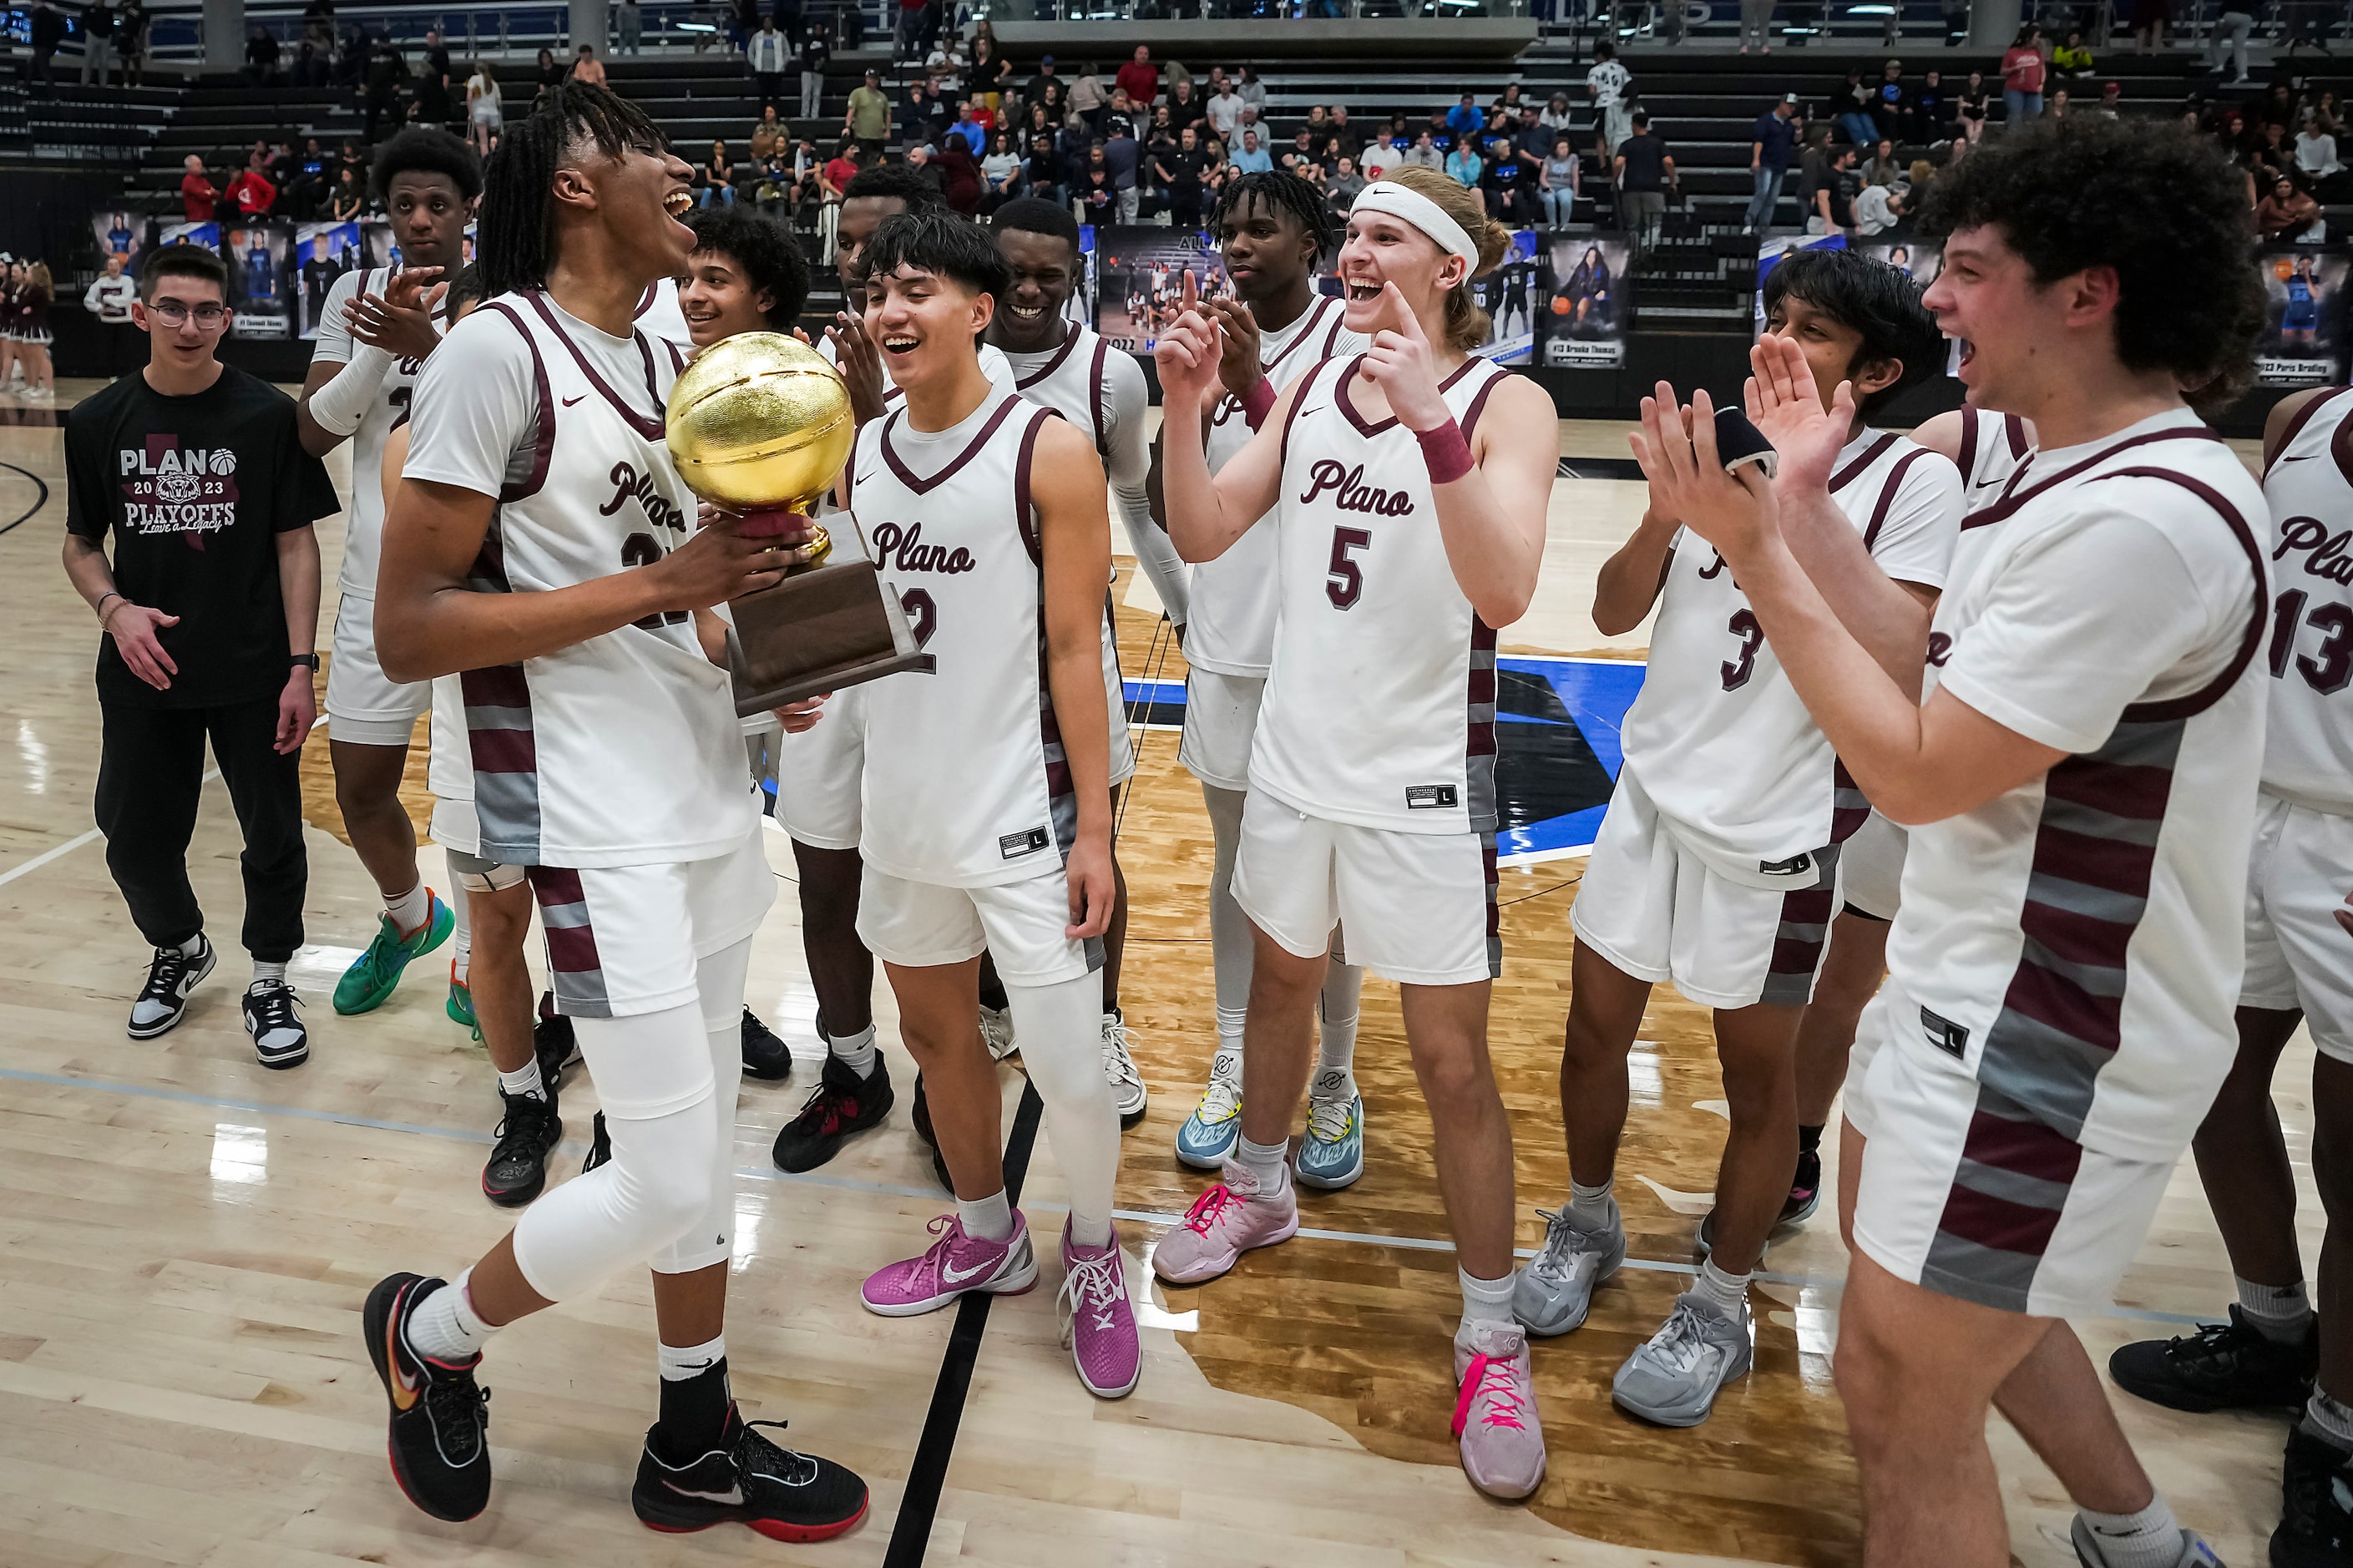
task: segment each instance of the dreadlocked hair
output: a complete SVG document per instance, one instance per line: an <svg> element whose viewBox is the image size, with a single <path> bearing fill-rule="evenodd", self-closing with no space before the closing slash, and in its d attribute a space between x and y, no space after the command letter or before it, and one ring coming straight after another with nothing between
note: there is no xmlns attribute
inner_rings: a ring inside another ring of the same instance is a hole
<svg viewBox="0 0 2353 1568"><path fill-rule="evenodd" d="M1313 184L1284 169L1246 173L1229 182L1219 193L1206 227L1213 239L1222 239L1248 200L1254 198L1271 211L1289 217L1315 244L1314 263L1326 263L1336 251L1345 235L1345 226Z"/></svg>
<svg viewBox="0 0 2353 1568"><path fill-rule="evenodd" d="M476 263L488 296L543 286L554 259L550 206L554 178L584 140L607 158L617 158L629 150L654 152L666 148L665 139L641 110L601 87L568 80L555 87L527 119L508 128L484 172L483 198L478 212Z"/></svg>

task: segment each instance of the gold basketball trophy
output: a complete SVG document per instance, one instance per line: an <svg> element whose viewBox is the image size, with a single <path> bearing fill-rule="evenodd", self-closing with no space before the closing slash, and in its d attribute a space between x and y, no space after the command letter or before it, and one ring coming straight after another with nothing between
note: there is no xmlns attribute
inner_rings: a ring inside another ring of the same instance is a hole
<svg viewBox="0 0 2353 1568"><path fill-rule="evenodd" d="M920 652L900 604L885 590L870 550L855 560L831 560L832 539L811 521L810 510L830 488L854 450L855 424L847 388L838 371L808 345L784 333L754 332L731 336L705 351L678 377L669 400L666 439L681 477L703 500L742 518L741 532L757 538L810 530L811 560L788 568L781 583L730 601L734 628L728 638L738 714L746 716L902 671L934 669L934 657Z"/></svg>

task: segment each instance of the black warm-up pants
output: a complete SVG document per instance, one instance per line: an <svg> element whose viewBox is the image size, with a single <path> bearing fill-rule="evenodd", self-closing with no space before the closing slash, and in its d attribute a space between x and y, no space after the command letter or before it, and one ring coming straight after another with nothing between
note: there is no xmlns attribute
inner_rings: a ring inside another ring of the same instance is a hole
<svg viewBox="0 0 2353 1568"><path fill-rule="evenodd" d="M107 864L144 940L155 947L182 944L204 930L203 915L186 873L186 857L199 807L207 738L234 805L246 846L240 858L246 900L242 943L259 962L284 963L302 942L307 868L299 782L300 753L282 755L274 751L279 700L275 696L216 709L161 709L102 702L101 759L95 797L96 824L107 840Z"/></svg>

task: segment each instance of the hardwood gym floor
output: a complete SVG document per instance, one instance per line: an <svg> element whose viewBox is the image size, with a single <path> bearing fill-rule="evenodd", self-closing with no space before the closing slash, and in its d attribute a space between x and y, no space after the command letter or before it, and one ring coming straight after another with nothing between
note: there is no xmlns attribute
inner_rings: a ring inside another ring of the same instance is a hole
<svg viewBox="0 0 2353 1568"><path fill-rule="evenodd" d="M790 1083L744 1089L733 1359L747 1414L793 1420L788 1439L857 1466L874 1486L873 1517L840 1542L791 1549L738 1531L657 1538L634 1524L625 1497L652 1392L649 1287L640 1273L501 1337L488 1367L501 1484L490 1513L467 1527L440 1525L409 1508L384 1472L381 1399L356 1337L360 1295L389 1268L454 1269L506 1227L475 1186L495 1107L480 1053L442 1015L438 953L376 1016L337 1019L324 994L374 926L373 891L339 833L321 735L305 759L312 846L310 938L294 978L311 1005L312 1061L283 1076L258 1068L236 1018L234 955L173 1035L140 1045L120 1027L146 955L112 889L88 815L98 747L90 624L56 563L64 505L58 431L35 408L18 426L0 402L0 1565L881 1563L890 1545L955 1314L893 1322L858 1308L857 1280L914 1246L941 1202L902 1108L912 1069L892 1037L887 984L877 1002L902 1109L830 1166L802 1179L775 1172L766 1144L813 1082L818 1048L788 884L756 948L752 1000L802 1058ZM1634 1063L1635 1102L1620 1180L1636 1265L1599 1295L1590 1324L1536 1353L1552 1469L1527 1508L1480 1499L1453 1465L1445 1337L1456 1303L1440 1205L1391 986L1368 984L1357 1071L1367 1099L1369 1172L1356 1189L1305 1200L1307 1234L1200 1290L1151 1290L1144 1384L1126 1402L1096 1403L1070 1376L1047 1288L992 1310L929 1535L930 1561L998 1564L1853 1563L1856 1493L1829 1364L1844 1254L1827 1213L1767 1257L1757 1369L1693 1432L1643 1428L1612 1410L1607 1380L1688 1277L1723 1129L1705 1015L1669 994L1655 998ZM1206 1184L1169 1153L1211 1046L1206 823L1171 731L1148 731L1121 842L1134 907L1123 997L1155 1101L1124 1145L1124 1238L1139 1256ZM1514 1123L1527 1247L1567 1186L1554 1086L1577 870L1575 858L1503 873L1506 962L1491 1037ZM2232 1563L2257 1562L2276 1507L2277 1421L2184 1416L2125 1401L2125 1422L2179 1510ZM2205 1203L2185 1164L2112 1314L2080 1325L2094 1352L2221 1310L2230 1279ZM1538 606L1506 636L1506 653L1605 648L1585 616L1593 572L1640 512L1641 488L1620 479L1562 479ZM2019 1561L2060 1568L2069 1509L2050 1475L1994 1422ZM237 904L235 829L214 784L191 861L225 947ZM1152 619L1124 580L1126 673L1181 677L1179 658L1151 670ZM2308 1047L2295 1047L2280 1079L2292 1150L2306 1156ZM1622 426L1563 426L1566 456L1622 457ZM1055 1218L1062 1184L1042 1139L1026 1202ZM576 1077L565 1100L575 1171L594 1099ZM340 551L340 522L322 527L330 583Z"/></svg>

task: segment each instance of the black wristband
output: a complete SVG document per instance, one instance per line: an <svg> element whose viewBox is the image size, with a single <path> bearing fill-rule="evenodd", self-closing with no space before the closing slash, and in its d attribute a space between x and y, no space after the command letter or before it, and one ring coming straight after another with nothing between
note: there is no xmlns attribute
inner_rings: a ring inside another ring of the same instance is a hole
<svg viewBox="0 0 2353 1568"><path fill-rule="evenodd" d="M1768 480L1775 476L1778 467L1778 451L1738 406L1721 406L1715 414L1715 437L1720 462L1728 472L1748 463L1756 463Z"/></svg>
<svg viewBox="0 0 2353 1568"><path fill-rule="evenodd" d="M304 666L316 673L320 666L320 657L315 653L308 654L290 654L290 669L295 666Z"/></svg>

